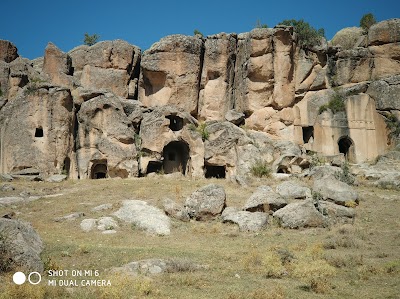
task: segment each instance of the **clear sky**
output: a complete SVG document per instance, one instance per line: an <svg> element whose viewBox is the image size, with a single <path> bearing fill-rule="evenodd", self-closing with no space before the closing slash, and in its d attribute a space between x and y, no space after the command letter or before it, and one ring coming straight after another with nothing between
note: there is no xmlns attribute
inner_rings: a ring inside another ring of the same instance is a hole
<svg viewBox="0 0 400 299"><path fill-rule="evenodd" d="M205 35L215 34L221 32L234 32L239 33L249 31L256 26L257 20L272 27L284 19L303 19L316 28L324 28L327 39L331 39L336 32L344 27L357 26L362 15L371 12L378 21L393 18L400 18L400 0L336 0L326 1L304 0L300 1L290 0L278 1L226 0L180 1L167 0L161 1L151 0L113 0L109 1L101 0L1 0L0 39L10 40L16 45L21 56L32 59L43 55L46 45L50 41L66 52L83 43L84 32L100 35L100 40L123 39L145 50L162 37L172 34L183 34L192 35L195 28Z"/></svg>

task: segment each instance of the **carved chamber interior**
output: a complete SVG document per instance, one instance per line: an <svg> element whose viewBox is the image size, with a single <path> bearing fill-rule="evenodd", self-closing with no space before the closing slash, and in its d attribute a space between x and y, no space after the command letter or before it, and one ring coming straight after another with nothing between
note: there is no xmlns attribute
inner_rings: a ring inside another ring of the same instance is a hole
<svg viewBox="0 0 400 299"><path fill-rule="evenodd" d="M189 155L189 147L185 142L181 141L173 141L164 147L163 154L163 169L166 174L176 172L181 172L182 174L186 174L186 170L188 165Z"/></svg>

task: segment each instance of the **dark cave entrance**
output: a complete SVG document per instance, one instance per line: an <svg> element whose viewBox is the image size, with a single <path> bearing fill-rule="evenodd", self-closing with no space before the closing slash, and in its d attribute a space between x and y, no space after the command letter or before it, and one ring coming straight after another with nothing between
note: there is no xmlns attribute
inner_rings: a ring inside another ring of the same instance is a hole
<svg viewBox="0 0 400 299"><path fill-rule="evenodd" d="M146 174L153 173L160 173L162 170L162 166L163 166L161 162L155 161L150 161L148 164Z"/></svg>
<svg viewBox="0 0 400 299"><path fill-rule="evenodd" d="M303 140L305 144L309 142L311 138L314 138L314 127L312 126L308 126L310 127L302 127L303 139Z"/></svg>
<svg viewBox="0 0 400 299"><path fill-rule="evenodd" d="M101 161L94 163L91 170L91 179L100 179L107 178L107 170L108 172L107 165L107 161Z"/></svg>
<svg viewBox="0 0 400 299"><path fill-rule="evenodd" d="M170 115L165 117L170 120L170 123L169 128L173 131L180 131L183 127L183 119L181 117L174 115Z"/></svg>
<svg viewBox="0 0 400 299"><path fill-rule="evenodd" d="M185 175L187 167L189 158L189 147L185 142L181 141L173 141L164 147L163 152L163 169L166 174L176 172L180 172Z"/></svg>
<svg viewBox="0 0 400 299"><path fill-rule="evenodd" d="M70 170L70 166L71 162L69 157L66 157L64 160L62 172L62 174L64 174L68 176L69 176Z"/></svg>
<svg viewBox="0 0 400 299"><path fill-rule="evenodd" d="M219 166L205 165L205 177L208 178L225 178L226 176L226 170L225 166Z"/></svg>
<svg viewBox="0 0 400 299"><path fill-rule="evenodd" d="M345 137L341 137L338 142L339 153L342 153L348 161L352 161L354 157L354 144L352 140L347 136L343 136Z"/></svg>

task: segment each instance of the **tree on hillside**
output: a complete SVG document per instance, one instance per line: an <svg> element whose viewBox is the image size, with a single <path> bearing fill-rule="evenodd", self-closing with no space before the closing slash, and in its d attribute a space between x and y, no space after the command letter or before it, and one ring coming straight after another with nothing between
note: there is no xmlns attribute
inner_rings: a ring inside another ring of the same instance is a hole
<svg viewBox="0 0 400 299"><path fill-rule="evenodd" d="M363 15L361 19L360 20L360 27L364 29L366 31L368 31L371 26L376 23L376 20L373 14L372 13L368 13L368 14Z"/></svg>
<svg viewBox="0 0 400 299"><path fill-rule="evenodd" d="M325 32L323 28L318 29L318 30L312 27L309 23L304 21L305 20L298 20L293 19L289 20L285 20L283 21L278 25L293 26L295 32L297 33L300 46L303 47L312 47L316 45L320 45L321 43L321 38L325 36Z"/></svg>
<svg viewBox="0 0 400 299"><path fill-rule="evenodd" d="M90 35L87 33L85 33L84 36L84 41L83 41L85 45L91 46L98 42L98 41L100 37L100 36L96 34Z"/></svg>

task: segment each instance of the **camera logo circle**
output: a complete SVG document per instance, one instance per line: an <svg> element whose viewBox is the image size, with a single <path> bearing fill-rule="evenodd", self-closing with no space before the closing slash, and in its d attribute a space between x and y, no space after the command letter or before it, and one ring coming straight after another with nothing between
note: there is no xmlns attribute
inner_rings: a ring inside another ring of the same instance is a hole
<svg viewBox="0 0 400 299"><path fill-rule="evenodd" d="M41 281L41 277L40 273L36 272L31 272L28 277L28 281L33 285L36 285L40 283Z"/></svg>
<svg viewBox="0 0 400 299"><path fill-rule="evenodd" d="M13 276L13 282L18 285L22 285L26 281L26 277L24 273L22 272L16 272Z"/></svg>
<svg viewBox="0 0 400 299"><path fill-rule="evenodd" d="M40 283L42 278L40 273L36 272L31 272L28 276L28 280L30 284L35 285L39 284ZM27 279L25 274L22 272L16 272L13 276L13 282L18 285L21 285L25 283L26 279Z"/></svg>

